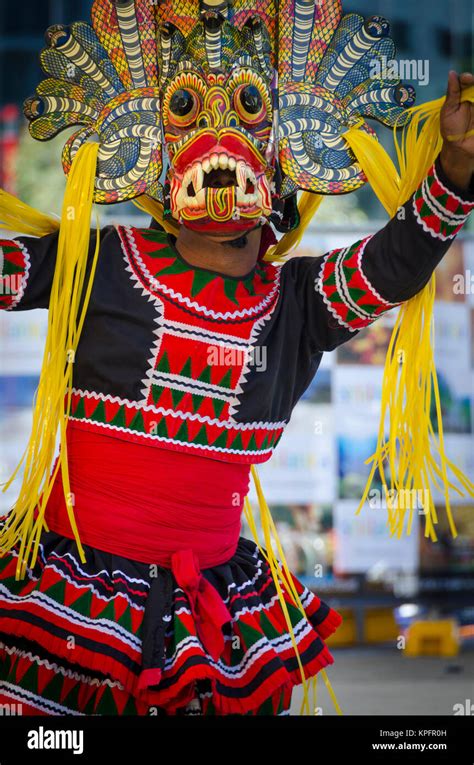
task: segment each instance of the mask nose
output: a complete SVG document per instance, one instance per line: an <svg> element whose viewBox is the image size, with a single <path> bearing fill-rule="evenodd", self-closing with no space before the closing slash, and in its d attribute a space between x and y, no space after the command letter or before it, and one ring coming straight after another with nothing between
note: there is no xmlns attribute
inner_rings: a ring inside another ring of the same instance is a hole
<svg viewBox="0 0 474 765"><path fill-rule="evenodd" d="M210 128L219 129L225 127L234 127L238 125L238 117L236 112L232 108L228 96L222 88L213 87L207 92L204 103L204 107L197 120L197 126L200 128Z"/></svg>

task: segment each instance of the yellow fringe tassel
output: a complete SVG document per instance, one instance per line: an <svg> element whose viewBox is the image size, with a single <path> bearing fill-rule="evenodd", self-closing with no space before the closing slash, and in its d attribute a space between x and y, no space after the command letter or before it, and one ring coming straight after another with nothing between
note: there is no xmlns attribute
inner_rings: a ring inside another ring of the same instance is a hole
<svg viewBox="0 0 474 765"><path fill-rule="evenodd" d="M433 309L435 293L435 279L434 274L428 285L416 296L401 306L392 335L386 359L383 379L381 413L376 451L366 462L373 465L358 509L359 514L365 503L377 470L381 478L388 510L388 523L391 535L399 537L404 533L411 534L414 514L422 504L425 523L425 536L437 540L435 529L438 520L433 499L433 488L443 492L449 527L454 538L457 534L450 503L450 488L464 497L464 492L447 477L450 470L464 490L474 497L474 484L446 457L439 389L433 351L434 342ZM441 149L440 111L445 99L441 99L409 109L409 122L403 129L399 142L395 126L394 138L400 172L375 138L355 128L351 128L345 133L345 137L379 199L390 216L394 215L420 184ZM474 86L463 92L462 100L474 101ZM437 436L431 420L432 395L436 412ZM448 140L459 139L459 136L449 136ZM388 437L385 426L388 421Z"/></svg>
<svg viewBox="0 0 474 765"><path fill-rule="evenodd" d="M136 207L142 212L150 216L154 219L165 229L166 233L178 236L180 226L176 220L165 218L163 212L163 205L156 200L147 195L143 195L133 200L132 200Z"/></svg>
<svg viewBox="0 0 474 765"><path fill-rule="evenodd" d="M5 486L4 491L10 486L24 462L24 473L18 499L0 534L0 553L5 554L20 542L16 579L24 578L28 566L34 566L42 529L46 527L44 513L57 471L61 467L68 515L82 562L85 558L74 516L72 495L70 489L67 458L66 427L71 405L71 387L74 359L91 292L99 250L99 231L91 270L80 314L79 306L85 282L90 238L90 224L97 156L99 144L91 143L81 147L75 158L68 176L59 231L57 258L50 298L47 336L40 379L35 398L32 431L27 448L17 468ZM42 235L58 228L57 221L38 213L4 192L0 198L0 219L4 228L8 227L17 232ZM60 455L54 472L51 476L55 452L58 429L60 433ZM34 519L35 508L39 512ZM64 399L68 393L66 406Z"/></svg>
<svg viewBox="0 0 474 765"><path fill-rule="evenodd" d="M270 567L273 579L297 660L303 688L303 699L300 714L311 714L311 708L309 696L309 685L306 677L297 645L293 627L282 588L282 584L293 600L294 605L300 612L303 618L306 618L305 613L288 567L281 543L278 536L275 524L264 496L259 477L255 466L252 466L251 471L259 503L260 519L264 540L264 548L260 542L258 532L250 501L247 496L244 503L244 513L250 529L258 548ZM338 714L343 714L341 710L325 670L320 670ZM273 545L275 545L278 556L274 553ZM314 695L316 690L314 685Z"/></svg>
<svg viewBox="0 0 474 765"><path fill-rule="evenodd" d="M59 220L51 216L46 215L36 210L2 189L0 189L0 228L9 230L18 233L40 237L51 233L58 229L60 224Z"/></svg>
<svg viewBox="0 0 474 765"><path fill-rule="evenodd" d="M299 244L308 226L315 214L325 196L307 192L303 192L298 203L300 222L297 228L287 233L281 238L277 244L269 248L263 259L266 261L277 262L284 260Z"/></svg>

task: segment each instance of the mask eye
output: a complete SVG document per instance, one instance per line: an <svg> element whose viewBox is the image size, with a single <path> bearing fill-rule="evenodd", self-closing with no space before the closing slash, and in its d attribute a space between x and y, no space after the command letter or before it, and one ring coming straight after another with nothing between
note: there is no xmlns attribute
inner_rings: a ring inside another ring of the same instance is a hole
<svg viewBox="0 0 474 765"><path fill-rule="evenodd" d="M168 111L168 118L171 123L177 127L186 127L195 122L200 106L200 100L198 94L193 91L185 89L178 89L173 94L170 99Z"/></svg>
<svg viewBox="0 0 474 765"><path fill-rule="evenodd" d="M237 88L234 95L234 106L237 112L243 121L248 124L258 124L266 117L266 108L261 94L259 90L255 85L249 84L244 84Z"/></svg>

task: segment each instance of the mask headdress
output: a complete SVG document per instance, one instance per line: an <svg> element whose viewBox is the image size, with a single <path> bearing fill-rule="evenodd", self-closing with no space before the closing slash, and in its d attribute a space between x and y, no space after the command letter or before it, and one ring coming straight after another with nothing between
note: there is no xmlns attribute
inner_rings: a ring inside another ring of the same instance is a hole
<svg viewBox="0 0 474 765"><path fill-rule="evenodd" d="M278 44L279 100L279 157L283 173L282 192L285 196L300 189L325 194L345 193L357 189L367 180L344 138L344 132L350 127L356 125L369 134L375 135L363 118L371 118L391 127L398 118L400 125L403 119L403 109L414 102L414 88L373 75L382 56L394 57L394 44L390 38L388 22L378 16L366 19L354 13L341 18L341 3L286 2L286 13L280 12L281 25Z"/></svg>
<svg viewBox="0 0 474 765"><path fill-rule="evenodd" d="M388 23L378 16L365 20L355 13L343 17L340 2L317 3L312 0L264 0L225 2L172 0L156 3L145 0L95 0L92 7L92 26L83 22L51 27L47 33L48 47L41 53L41 63L49 77L40 83L33 98L24 103L32 136L45 141L74 124L83 126L68 139L63 152L63 167L67 174L80 145L93 137L100 142L94 196L98 203L113 203L143 196L165 205L164 183L175 181L175 198L171 200L171 214L186 224L198 220L200 207L173 207L183 172L173 170L174 142L185 144L190 135L210 127L204 112L209 111L208 90L215 89L212 128L218 132L228 127L241 134L263 159L251 161L243 171L262 179L259 198L253 209L241 205L230 190L206 194L219 198L203 221L210 225L214 214L220 223L240 217L249 225L268 216L282 231L296 226L295 195L298 190L327 194L345 193L361 186L366 179L343 135L354 124L373 136L364 118L376 119L387 125L402 124L404 108L413 102L413 88L375 74L377 59L394 57L394 44L388 36ZM189 103L181 99L182 121L176 116L174 130L167 131L171 89L177 76L187 83L186 72L195 78ZM232 73L240 70L240 94L248 86L242 101L226 100L225 94L234 83ZM224 118L224 112L237 112L237 119ZM236 149L237 161L250 159ZM267 185L271 191L270 204L264 192ZM161 172L169 159L170 163L165 178ZM189 152L189 161L194 164L197 154Z"/></svg>
<svg viewBox="0 0 474 765"><path fill-rule="evenodd" d="M160 194L159 180L162 168L162 135L160 115L158 51L156 41L156 25L152 6L146 2L138 3L136 9L133 0L115 2L94 2L92 9L92 25L77 21L69 26L57 25L48 29L46 36L48 47L42 51L40 58L43 69L50 76L39 84L34 97L25 101L25 113L30 122L30 132L35 139L48 140L64 129L76 125L83 126L67 140L61 159L65 173L69 173L73 159L81 146L92 137L98 140L99 150L93 200L99 203L121 202L145 193L155 196Z"/></svg>

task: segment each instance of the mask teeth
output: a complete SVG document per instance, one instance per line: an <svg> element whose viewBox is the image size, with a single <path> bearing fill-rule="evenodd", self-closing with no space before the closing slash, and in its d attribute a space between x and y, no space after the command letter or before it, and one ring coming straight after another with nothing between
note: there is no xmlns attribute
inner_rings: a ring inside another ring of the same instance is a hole
<svg viewBox="0 0 474 765"><path fill-rule="evenodd" d="M268 180L264 174L258 179L258 190L263 210L270 212L272 209L272 204L271 193L269 184Z"/></svg>
<svg viewBox="0 0 474 765"><path fill-rule="evenodd" d="M271 210L271 196L267 178L263 175L259 176L258 180L252 168L242 159L237 160L223 152L215 152L201 161L196 161L185 172L181 184L176 180L176 189L174 193L178 206L180 201L182 206L197 210L209 207L212 215L221 220L226 218L230 201L241 206L249 207L258 203L259 198L264 201L266 209ZM236 176L237 186L226 187L228 190L203 187L205 175L218 168L231 170ZM188 188L192 184L194 191L194 195L188 195ZM248 180L253 186L253 190L247 192L247 184Z"/></svg>
<svg viewBox="0 0 474 765"><path fill-rule="evenodd" d="M196 196L203 187L204 174L203 169L201 163L198 162L193 165L192 172L192 181Z"/></svg>
<svg viewBox="0 0 474 765"><path fill-rule="evenodd" d="M247 168L245 162L238 160L236 168L236 175L237 183L242 192L245 194L246 189L247 175Z"/></svg>

